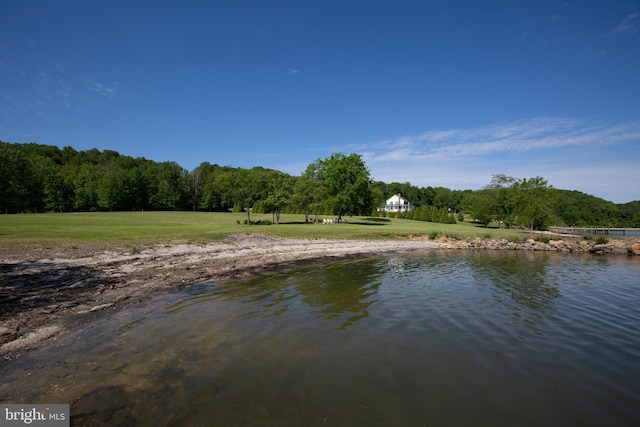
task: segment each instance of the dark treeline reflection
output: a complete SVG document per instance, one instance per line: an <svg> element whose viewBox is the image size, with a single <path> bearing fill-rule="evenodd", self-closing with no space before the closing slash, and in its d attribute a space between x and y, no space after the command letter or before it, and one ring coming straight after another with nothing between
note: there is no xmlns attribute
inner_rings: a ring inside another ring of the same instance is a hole
<svg viewBox="0 0 640 427"><path fill-rule="evenodd" d="M382 286L419 286L427 284L441 276L447 276L453 281L473 281L475 287L492 287L492 299L516 316L521 310L532 309L540 315L553 310L554 301L561 296L559 280L554 273L553 260L549 255L538 253L487 252L461 253L453 260L450 254L433 252L425 255L405 254L386 260L375 258L355 258L335 262L293 266L295 275L289 270L265 275L262 280L249 286L244 281L222 285L219 293L207 293L206 299L216 298L240 300L251 304L253 311L256 302L262 302L261 311L263 316L279 316L287 312L291 303L298 300L309 306L319 320L331 320L342 316L344 320L338 329L346 329L357 321L368 317L371 306L377 302L377 294Z"/></svg>
<svg viewBox="0 0 640 427"><path fill-rule="evenodd" d="M256 314L257 302L261 303L258 309L260 314L265 317L281 316L289 311L290 304L302 302L308 306L317 319L327 321L339 318L345 319L337 329L346 329L357 321L369 316L369 307L376 302L375 296L381 284L382 271L379 260L368 258L350 258L346 260L297 265L292 268L296 274L291 274L292 270L286 269L276 273L272 272L265 274L258 282L254 276L244 280L221 284L215 293L206 287L202 289L202 294L191 299L189 305L210 299L235 300L246 304L250 309L245 315ZM177 309L185 308L183 303Z"/></svg>
<svg viewBox="0 0 640 427"><path fill-rule="evenodd" d="M495 288L494 299L513 311L517 311L524 306L542 313L552 310L554 301L561 296L557 279L548 271L551 260L547 254L532 253L528 254L506 252L496 253L481 252L467 258L473 277L480 286L489 285Z"/></svg>
<svg viewBox="0 0 640 427"><path fill-rule="evenodd" d="M375 296L381 283L380 276L380 270L376 267L377 261L368 259L349 262L320 269L312 281L302 281L293 284L302 295L302 301L311 307L319 309L318 315L324 319L331 319L344 315L346 318L339 329L346 329L358 320L368 317L368 309L376 301Z"/></svg>

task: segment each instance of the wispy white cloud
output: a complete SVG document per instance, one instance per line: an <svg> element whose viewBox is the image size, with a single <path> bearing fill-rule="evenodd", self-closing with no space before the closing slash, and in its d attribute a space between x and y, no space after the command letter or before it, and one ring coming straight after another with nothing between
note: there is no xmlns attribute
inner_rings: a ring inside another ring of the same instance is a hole
<svg viewBox="0 0 640 427"><path fill-rule="evenodd" d="M592 37L577 57L580 59L587 59L596 56L607 54L610 49L617 45L632 43L637 42L637 37L640 36L640 12L634 12L625 17L615 26L608 31Z"/></svg>
<svg viewBox="0 0 640 427"><path fill-rule="evenodd" d="M69 73L59 64L53 63L46 66L36 63L33 67L19 68L4 61L0 61L0 77L15 84L5 86L3 95L0 99L0 111L14 114L25 113L39 117L46 121L59 122L66 111L78 108L97 105L104 100L112 100L119 97L130 97L129 93L121 94L117 83L105 84L83 75L76 75Z"/></svg>
<svg viewBox="0 0 640 427"><path fill-rule="evenodd" d="M624 36L631 37L638 33L640 30L640 12L635 12L625 17L622 22L612 29L611 32L614 35L620 35Z"/></svg>
<svg viewBox="0 0 640 427"><path fill-rule="evenodd" d="M487 184L493 174L502 173L518 177L542 176L557 188L575 189L618 201L640 200L640 190L631 186L629 179L636 174L637 162L628 162L629 149L639 155L640 137L640 121L611 125L599 125L588 121L569 118L537 118L528 120L494 124L470 129L451 129L427 131L417 135L404 136L368 145L351 145L346 149L362 154L375 179L387 182L408 182L420 186L442 186L454 189L477 189Z"/></svg>
<svg viewBox="0 0 640 427"><path fill-rule="evenodd" d="M611 143L640 137L640 123L632 123L607 127L588 125L580 120L569 119L539 118L509 123L502 123L470 129L457 129L428 131L414 136L405 136L392 140L382 141L369 146L370 160L374 162L387 159L414 158L434 160L487 155L500 152L524 152L537 149L584 145L604 141Z"/></svg>
<svg viewBox="0 0 640 427"><path fill-rule="evenodd" d="M84 84L87 89L105 98L112 99L118 96L118 89L116 88L117 84L115 84L108 86L102 83L96 82L90 79L85 77L85 81Z"/></svg>

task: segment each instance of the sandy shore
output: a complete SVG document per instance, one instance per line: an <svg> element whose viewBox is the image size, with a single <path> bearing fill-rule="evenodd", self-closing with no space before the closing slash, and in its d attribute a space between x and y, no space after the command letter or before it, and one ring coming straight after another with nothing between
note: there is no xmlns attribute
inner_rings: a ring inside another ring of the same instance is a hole
<svg viewBox="0 0 640 427"><path fill-rule="evenodd" d="M88 248L66 253L53 250L8 255L0 258L0 300L2 304L0 315L0 357L6 360L14 358L63 331L63 319L121 305L139 302L158 292L179 289L191 284L223 280L253 271L267 269L300 261L370 254L447 248L448 244L429 241L394 240L390 241L311 240L289 240L249 234L230 236L222 242L203 245L176 244L160 245L133 253L118 251L95 251Z"/></svg>

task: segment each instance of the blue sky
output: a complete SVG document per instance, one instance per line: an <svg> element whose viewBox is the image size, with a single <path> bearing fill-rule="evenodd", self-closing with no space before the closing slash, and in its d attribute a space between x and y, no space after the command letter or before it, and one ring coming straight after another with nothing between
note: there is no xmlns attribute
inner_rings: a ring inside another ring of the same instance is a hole
<svg viewBox="0 0 640 427"><path fill-rule="evenodd" d="M204 161L239 167L263 166L298 175L313 161L336 152L362 154L374 179L459 189L478 189L488 184L495 173L523 178L541 176L556 188L577 190L619 203L640 199L640 0L571 1L307 1L54 1L4 0L0 5L0 140L70 146L80 150L96 148L159 161L173 161L190 170Z"/></svg>

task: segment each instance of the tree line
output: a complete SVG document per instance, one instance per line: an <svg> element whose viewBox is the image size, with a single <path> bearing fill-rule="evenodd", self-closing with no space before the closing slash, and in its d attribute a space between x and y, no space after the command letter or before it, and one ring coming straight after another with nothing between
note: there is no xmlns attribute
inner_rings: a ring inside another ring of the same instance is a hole
<svg viewBox="0 0 640 427"><path fill-rule="evenodd" d="M278 222L281 213L303 213L309 221L316 215L387 215L377 209L392 195L400 192L415 208L399 215L408 219L438 222L473 220L485 225L498 224L502 227L520 227L542 229L549 225L640 227L640 201L619 205L575 191L553 189L543 178L519 179L496 174L488 185L479 190L452 190L441 187L418 187L405 183L373 181L361 156L357 154L336 154L314 161L299 177L263 167L239 168L204 162L190 171L173 162L157 162L143 158L125 156L111 150L100 151L96 149L82 151L32 143L23 144L0 142L0 213L150 210L247 211L247 222L251 222L251 212L272 213L274 221Z"/></svg>

